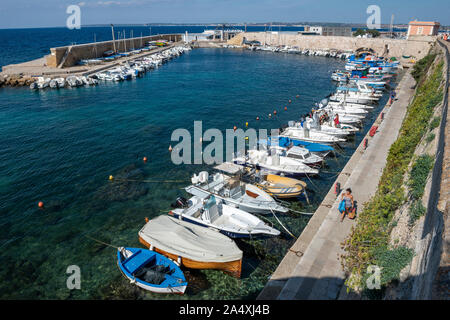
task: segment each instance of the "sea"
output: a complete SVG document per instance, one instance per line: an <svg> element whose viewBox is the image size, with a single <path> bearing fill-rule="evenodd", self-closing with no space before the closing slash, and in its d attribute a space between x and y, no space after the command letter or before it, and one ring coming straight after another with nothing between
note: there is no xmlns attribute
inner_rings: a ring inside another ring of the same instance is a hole
<svg viewBox="0 0 450 320"><path fill-rule="evenodd" d="M295 239L287 234L273 216L262 217L283 233L280 237L262 240L241 240L236 243L244 252L242 276L239 280L217 270L183 270L189 283L185 295L158 295L138 289L123 277L117 266L117 246L140 247L138 232L147 219L166 214L177 197L189 197L184 190L193 174L213 167L206 165L177 165L172 162L169 149L172 131L182 128L193 132L194 121L202 121L203 131L213 127L222 130L240 128L271 129L280 127L308 112L318 102L334 91L335 85L329 77L333 71L344 67L345 61L331 58L267 52L255 52L241 49L201 48L187 52L139 78L119 83L102 83L94 87L32 91L26 87L0 87L0 264L0 299L255 299ZM50 47L92 41L94 34L97 41L109 40L110 27L92 27L79 30L68 30L64 28L0 30L0 40L3 44L0 65L22 62L48 54ZM378 107L366 118L361 131L352 139L336 148L335 157L329 157L317 178L306 178L310 204L303 199L288 202L297 212L277 216L283 225L297 238L311 217L298 212L314 212L386 102L384 97ZM153 27L152 34L178 32L202 32L205 27ZM80 269L80 287L73 289L70 285L73 266ZM151 32L147 27L123 27L136 36ZM45 208L37 207L41 200Z"/></svg>

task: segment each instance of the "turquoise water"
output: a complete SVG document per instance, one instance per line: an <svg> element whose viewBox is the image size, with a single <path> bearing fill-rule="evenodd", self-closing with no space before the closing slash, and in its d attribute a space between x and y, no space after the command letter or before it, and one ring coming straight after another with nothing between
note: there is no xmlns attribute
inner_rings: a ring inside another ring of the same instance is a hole
<svg viewBox="0 0 450 320"><path fill-rule="evenodd" d="M235 279L219 271L185 271L190 284L185 296L162 296L144 292L129 285L117 269L114 249L94 242L87 235L116 246L139 246L137 232L143 226L145 217L154 217L167 211L176 197L184 194L182 188L188 184L192 173L200 171L204 165L172 165L168 149L172 131L177 128L192 129L194 120L203 120L203 129L243 127L249 121L249 127L276 128L310 110L313 104L334 90L329 76L333 70L343 67L344 61L329 58L223 49L195 49L136 80L119 83L103 83L96 87L31 92L28 88L0 88L0 224L2 231L0 238L0 298L60 299L115 298L204 299L255 298L294 240L287 236L268 240L238 242L245 253L242 280ZM328 191L338 170L342 168L369 125L352 142L346 143L337 158L328 160L328 166L312 186L311 197L316 205ZM81 269L81 290L67 290L66 285L66 267L77 264ZM279 218L295 235L299 235L308 221L306 216L286 215ZM109 175L134 179L155 181L178 180L186 182L169 183L109 182ZM38 201L45 202L45 210L38 209ZM278 109L278 115L269 119L267 115ZM149 159L146 164L141 160L145 155ZM374 114L366 122L374 121Z"/></svg>

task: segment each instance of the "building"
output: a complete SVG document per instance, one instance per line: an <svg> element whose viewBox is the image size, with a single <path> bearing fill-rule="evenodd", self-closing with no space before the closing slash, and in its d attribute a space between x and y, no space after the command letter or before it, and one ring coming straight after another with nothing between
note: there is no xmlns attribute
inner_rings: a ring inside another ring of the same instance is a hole
<svg viewBox="0 0 450 320"><path fill-rule="evenodd" d="M350 27L340 27L318 26L305 26L305 28L303 34L314 34L326 36L345 36L349 37L352 36L352 28Z"/></svg>
<svg viewBox="0 0 450 320"><path fill-rule="evenodd" d="M434 22L414 21L410 21L408 29L407 36L434 36L438 35L438 31L440 26L439 22Z"/></svg>

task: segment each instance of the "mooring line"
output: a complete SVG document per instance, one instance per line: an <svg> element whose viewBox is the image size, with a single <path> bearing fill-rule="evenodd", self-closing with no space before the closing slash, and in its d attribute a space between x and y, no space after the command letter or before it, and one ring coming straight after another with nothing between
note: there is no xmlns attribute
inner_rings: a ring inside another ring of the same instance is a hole
<svg viewBox="0 0 450 320"><path fill-rule="evenodd" d="M111 180L111 178L108 180L115 181L120 181L133 182L137 182L154 183L177 183L186 182L189 180L143 180L129 179L125 179L117 178L113 177Z"/></svg>
<svg viewBox="0 0 450 320"><path fill-rule="evenodd" d="M90 235L83 235L86 237L97 242L105 245L108 246L112 247L116 249L119 249L119 247L117 247L102 241L89 236Z"/></svg>
<svg viewBox="0 0 450 320"><path fill-rule="evenodd" d="M273 215L279 223L289 235L290 235L294 238L296 239L297 237L294 236L281 222L275 214L274 211L270 208L271 211Z"/></svg>

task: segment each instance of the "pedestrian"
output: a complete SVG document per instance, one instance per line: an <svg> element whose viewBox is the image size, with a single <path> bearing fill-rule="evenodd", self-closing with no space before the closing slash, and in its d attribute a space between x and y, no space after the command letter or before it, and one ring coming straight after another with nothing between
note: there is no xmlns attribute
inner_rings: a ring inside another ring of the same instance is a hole
<svg viewBox="0 0 450 320"><path fill-rule="evenodd" d="M334 119L334 125L335 127L339 127L340 122L339 120L339 116L337 113Z"/></svg>
<svg viewBox="0 0 450 320"><path fill-rule="evenodd" d="M343 221L346 214L352 219L354 218L354 209L355 211L354 205L354 201L352 193L352 190L349 188L347 188L341 197L341 201L344 201L345 207L345 208L341 214L341 222Z"/></svg>

